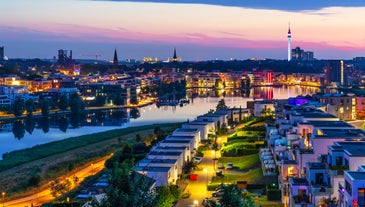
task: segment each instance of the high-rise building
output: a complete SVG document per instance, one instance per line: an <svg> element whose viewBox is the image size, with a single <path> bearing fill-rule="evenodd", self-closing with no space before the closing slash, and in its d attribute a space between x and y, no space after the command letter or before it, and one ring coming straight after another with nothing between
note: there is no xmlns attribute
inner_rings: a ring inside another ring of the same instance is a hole
<svg viewBox="0 0 365 207"><path fill-rule="evenodd" d="M288 40L288 61L290 61L292 56L291 53L291 44L290 46L291 42L291 36L290 23L289 25L287 38Z"/></svg>
<svg viewBox="0 0 365 207"><path fill-rule="evenodd" d="M118 61L117 50L115 49L113 61L113 65L114 69L117 69L119 64Z"/></svg>
<svg viewBox="0 0 365 207"><path fill-rule="evenodd" d="M344 61L342 60L329 60L327 63L327 64L324 69L325 69L325 84L328 85L334 82L339 84L342 85L347 85L347 74L345 70Z"/></svg>
<svg viewBox="0 0 365 207"><path fill-rule="evenodd" d="M314 53L311 51L305 51L300 48L301 47L297 47L291 50L291 58L292 56L291 60L302 61L313 61L313 59Z"/></svg>
<svg viewBox="0 0 365 207"><path fill-rule="evenodd" d="M0 61L3 61L4 59L4 47L0 47Z"/></svg>

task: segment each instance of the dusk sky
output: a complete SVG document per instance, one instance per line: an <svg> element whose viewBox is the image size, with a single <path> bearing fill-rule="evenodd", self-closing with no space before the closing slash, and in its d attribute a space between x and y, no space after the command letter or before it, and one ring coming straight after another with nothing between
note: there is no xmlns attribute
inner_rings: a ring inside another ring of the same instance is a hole
<svg viewBox="0 0 365 207"><path fill-rule="evenodd" d="M57 55L57 49L73 50L73 57L79 59L94 59L96 54L100 54L99 59L112 59L116 47L120 61L127 58L141 59L146 56L151 57L157 57L163 60L172 56L175 46L179 55L185 60L238 59L245 59L253 57L283 59L287 59L287 37L288 23L290 22L292 34L292 48L299 46L305 50L313 51L316 59L350 59L357 56L365 56L365 1L361 0L344 1L340 0L309 0L303 1L281 0L181 0L132 1L72 0L1 0L0 5L0 46L5 46L5 55L11 58L51 58Z"/></svg>

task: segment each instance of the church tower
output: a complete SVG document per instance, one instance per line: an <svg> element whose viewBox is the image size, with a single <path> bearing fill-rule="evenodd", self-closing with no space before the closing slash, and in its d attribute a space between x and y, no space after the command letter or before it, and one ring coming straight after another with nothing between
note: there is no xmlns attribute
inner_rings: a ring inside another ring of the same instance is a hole
<svg viewBox="0 0 365 207"><path fill-rule="evenodd" d="M174 48L174 52L172 60L172 62L178 62L178 58L176 52L176 48Z"/></svg>
<svg viewBox="0 0 365 207"><path fill-rule="evenodd" d="M118 65L118 61L117 50L115 49L113 61L113 68L116 69L117 69L119 64Z"/></svg>

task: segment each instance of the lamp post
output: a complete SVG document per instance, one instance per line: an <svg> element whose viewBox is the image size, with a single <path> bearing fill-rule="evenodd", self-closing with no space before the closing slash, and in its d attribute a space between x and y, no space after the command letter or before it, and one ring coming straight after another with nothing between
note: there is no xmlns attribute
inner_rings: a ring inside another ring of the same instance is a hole
<svg viewBox="0 0 365 207"><path fill-rule="evenodd" d="M208 185L208 171L205 167L203 170L206 174L206 185Z"/></svg>
<svg viewBox="0 0 365 207"><path fill-rule="evenodd" d="M2 192L3 203L3 207L5 206L5 197L6 193L4 192Z"/></svg>

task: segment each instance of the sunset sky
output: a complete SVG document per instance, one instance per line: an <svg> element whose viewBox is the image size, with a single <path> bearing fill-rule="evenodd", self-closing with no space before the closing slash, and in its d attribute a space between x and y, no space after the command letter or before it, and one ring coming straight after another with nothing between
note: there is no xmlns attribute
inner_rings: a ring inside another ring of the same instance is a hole
<svg viewBox="0 0 365 207"><path fill-rule="evenodd" d="M334 0L310 0L304 1L276 0L269 1L265 0L185 0L179 1L175 0L139 1L57 0L10 0L0 2L0 46L5 46L5 54L10 58L51 58L56 55L58 49L73 50L74 58L91 59L97 54L103 55L99 59L111 59L116 47L120 61L129 58L141 59L146 56L164 59L171 57L175 46L179 55L185 60L238 59L245 59L253 57L283 59L287 58L287 37L288 23L290 22L292 34L292 47L300 46L304 50L313 51L316 59L330 59L341 58L348 59L358 56L365 56L365 1L359 0L346 1Z"/></svg>

